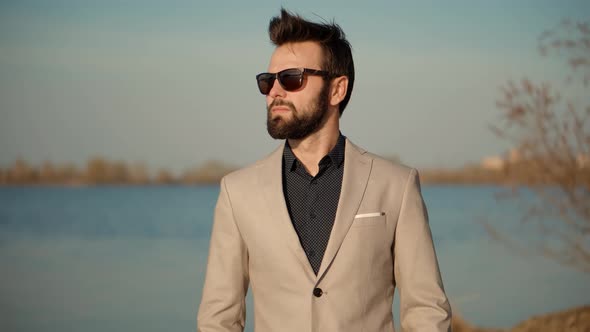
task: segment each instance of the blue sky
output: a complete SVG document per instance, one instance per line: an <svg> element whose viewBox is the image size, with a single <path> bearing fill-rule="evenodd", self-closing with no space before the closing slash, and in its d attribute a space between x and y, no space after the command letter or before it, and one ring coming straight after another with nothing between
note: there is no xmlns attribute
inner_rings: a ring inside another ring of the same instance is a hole
<svg viewBox="0 0 590 332"><path fill-rule="evenodd" d="M477 161L484 156L503 152L507 147L486 128L500 117L494 103L500 96L498 88L509 79L529 78L555 81L563 78L564 68L557 60L540 57L536 50L538 36L565 18L588 20L590 4L584 1L448 1L378 1L367 3L356 1L268 1L262 2L134 1L2 1L0 5L0 166L7 166L19 156L35 164L47 160L83 164L89 158L97 155L130 162L144 161L153 169L164 167L179 171L213 159L244 165L263 157L280 143L271 139L266 132L264 99L256 89L254 75L265 70L272 50L266 32L269 19L278 13L281 6L310 18L334 19L345 31L353 47L356 70L355 89L350 103L341 120L343 133L356 143L375 153L398 156L406 163L416 167L455 166Z"/></svg>

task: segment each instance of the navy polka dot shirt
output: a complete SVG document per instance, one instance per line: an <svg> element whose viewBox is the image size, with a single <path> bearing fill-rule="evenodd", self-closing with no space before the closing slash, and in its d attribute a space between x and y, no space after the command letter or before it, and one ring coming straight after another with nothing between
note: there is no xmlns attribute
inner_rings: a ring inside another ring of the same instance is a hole
<svg viewBox="0 0 590 332"><path fill-rule="evenodd" d="M344 167L345 137L340 133L336 146L324 157L319 161L319 173L315 176L311 176L300 161L294 155L287 141L283 153L283 188L286 204L294 227L298 235L303 248L315 273L317 274L327 245L334 222L341 191Z"/></svg>

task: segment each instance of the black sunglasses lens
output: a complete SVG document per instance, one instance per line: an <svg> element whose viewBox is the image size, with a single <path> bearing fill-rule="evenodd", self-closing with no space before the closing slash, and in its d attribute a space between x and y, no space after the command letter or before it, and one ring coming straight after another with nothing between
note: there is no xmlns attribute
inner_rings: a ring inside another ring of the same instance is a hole
<svg viewBox="0 0 590 332"><path fill-rule="evenodd" d="M257 79L258 87L261 93L265 95L269 93L272 88L275 79L275 75L273 74L268 73L258 74Z"/></svg>
<svg viewBox="0 0 590 332"><path fill-rule="evenodd" d="M261 93L265 95L269 94L273 86L275 78L278 76L278 79L282 87L287 91L295 91L301 88L303 81L303 71L294 68L281 71L277 74L269 73L262 73L256 76L258 87Z"/></svg>
<svg viewBox="0 0 590 332"><path fill-rule="evenodd" d="M289 69L279 72L278 77L279 75L279 81L284 89L288 91L293 91L297 90L302 87L303 79L303 74L300 70L296 69Z"/></svg>

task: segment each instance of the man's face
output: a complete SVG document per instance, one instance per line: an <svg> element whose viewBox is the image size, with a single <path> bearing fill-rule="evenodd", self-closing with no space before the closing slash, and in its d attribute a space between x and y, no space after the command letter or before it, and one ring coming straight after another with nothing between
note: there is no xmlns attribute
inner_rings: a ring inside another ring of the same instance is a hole
<svg viewBox="0 0 590 332"><path fill-rule="evenodd" d="M282 88L278 81L275 81L273 86L266 98L267 106L267 129L271 137L278 139L302 139L315 132L321 127L328 111L328 103L329 85L321 76L305 75L302 87L295 91L287 91ZM321 48L316 42L300 42L281 45L275 49L270 61L268 72L275 73L285 69L296 68L323 69L321 66L323 53Z"/></svg>

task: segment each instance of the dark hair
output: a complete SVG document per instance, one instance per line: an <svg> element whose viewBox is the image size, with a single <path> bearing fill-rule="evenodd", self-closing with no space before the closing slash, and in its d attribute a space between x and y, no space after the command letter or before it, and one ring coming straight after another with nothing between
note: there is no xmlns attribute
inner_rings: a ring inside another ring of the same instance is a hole
<svg viewBox="0 0 590 332"><path fill-rule="evenodd" d="M324 58L323 68L320 69L330 72L330 78L341 76L348 76L348 86L346 94L344 98L339 105L339 111L341 116L349 100L352 92L354 81L354 66L350 44L346 39L343 30L335 23L316 23L303 19L300 15L295 15L282 8L280 16L273 17L270 21L269 26L269 36L272 43L278 47L286 43L312 41L318 43L323 50Z"/></svg>

